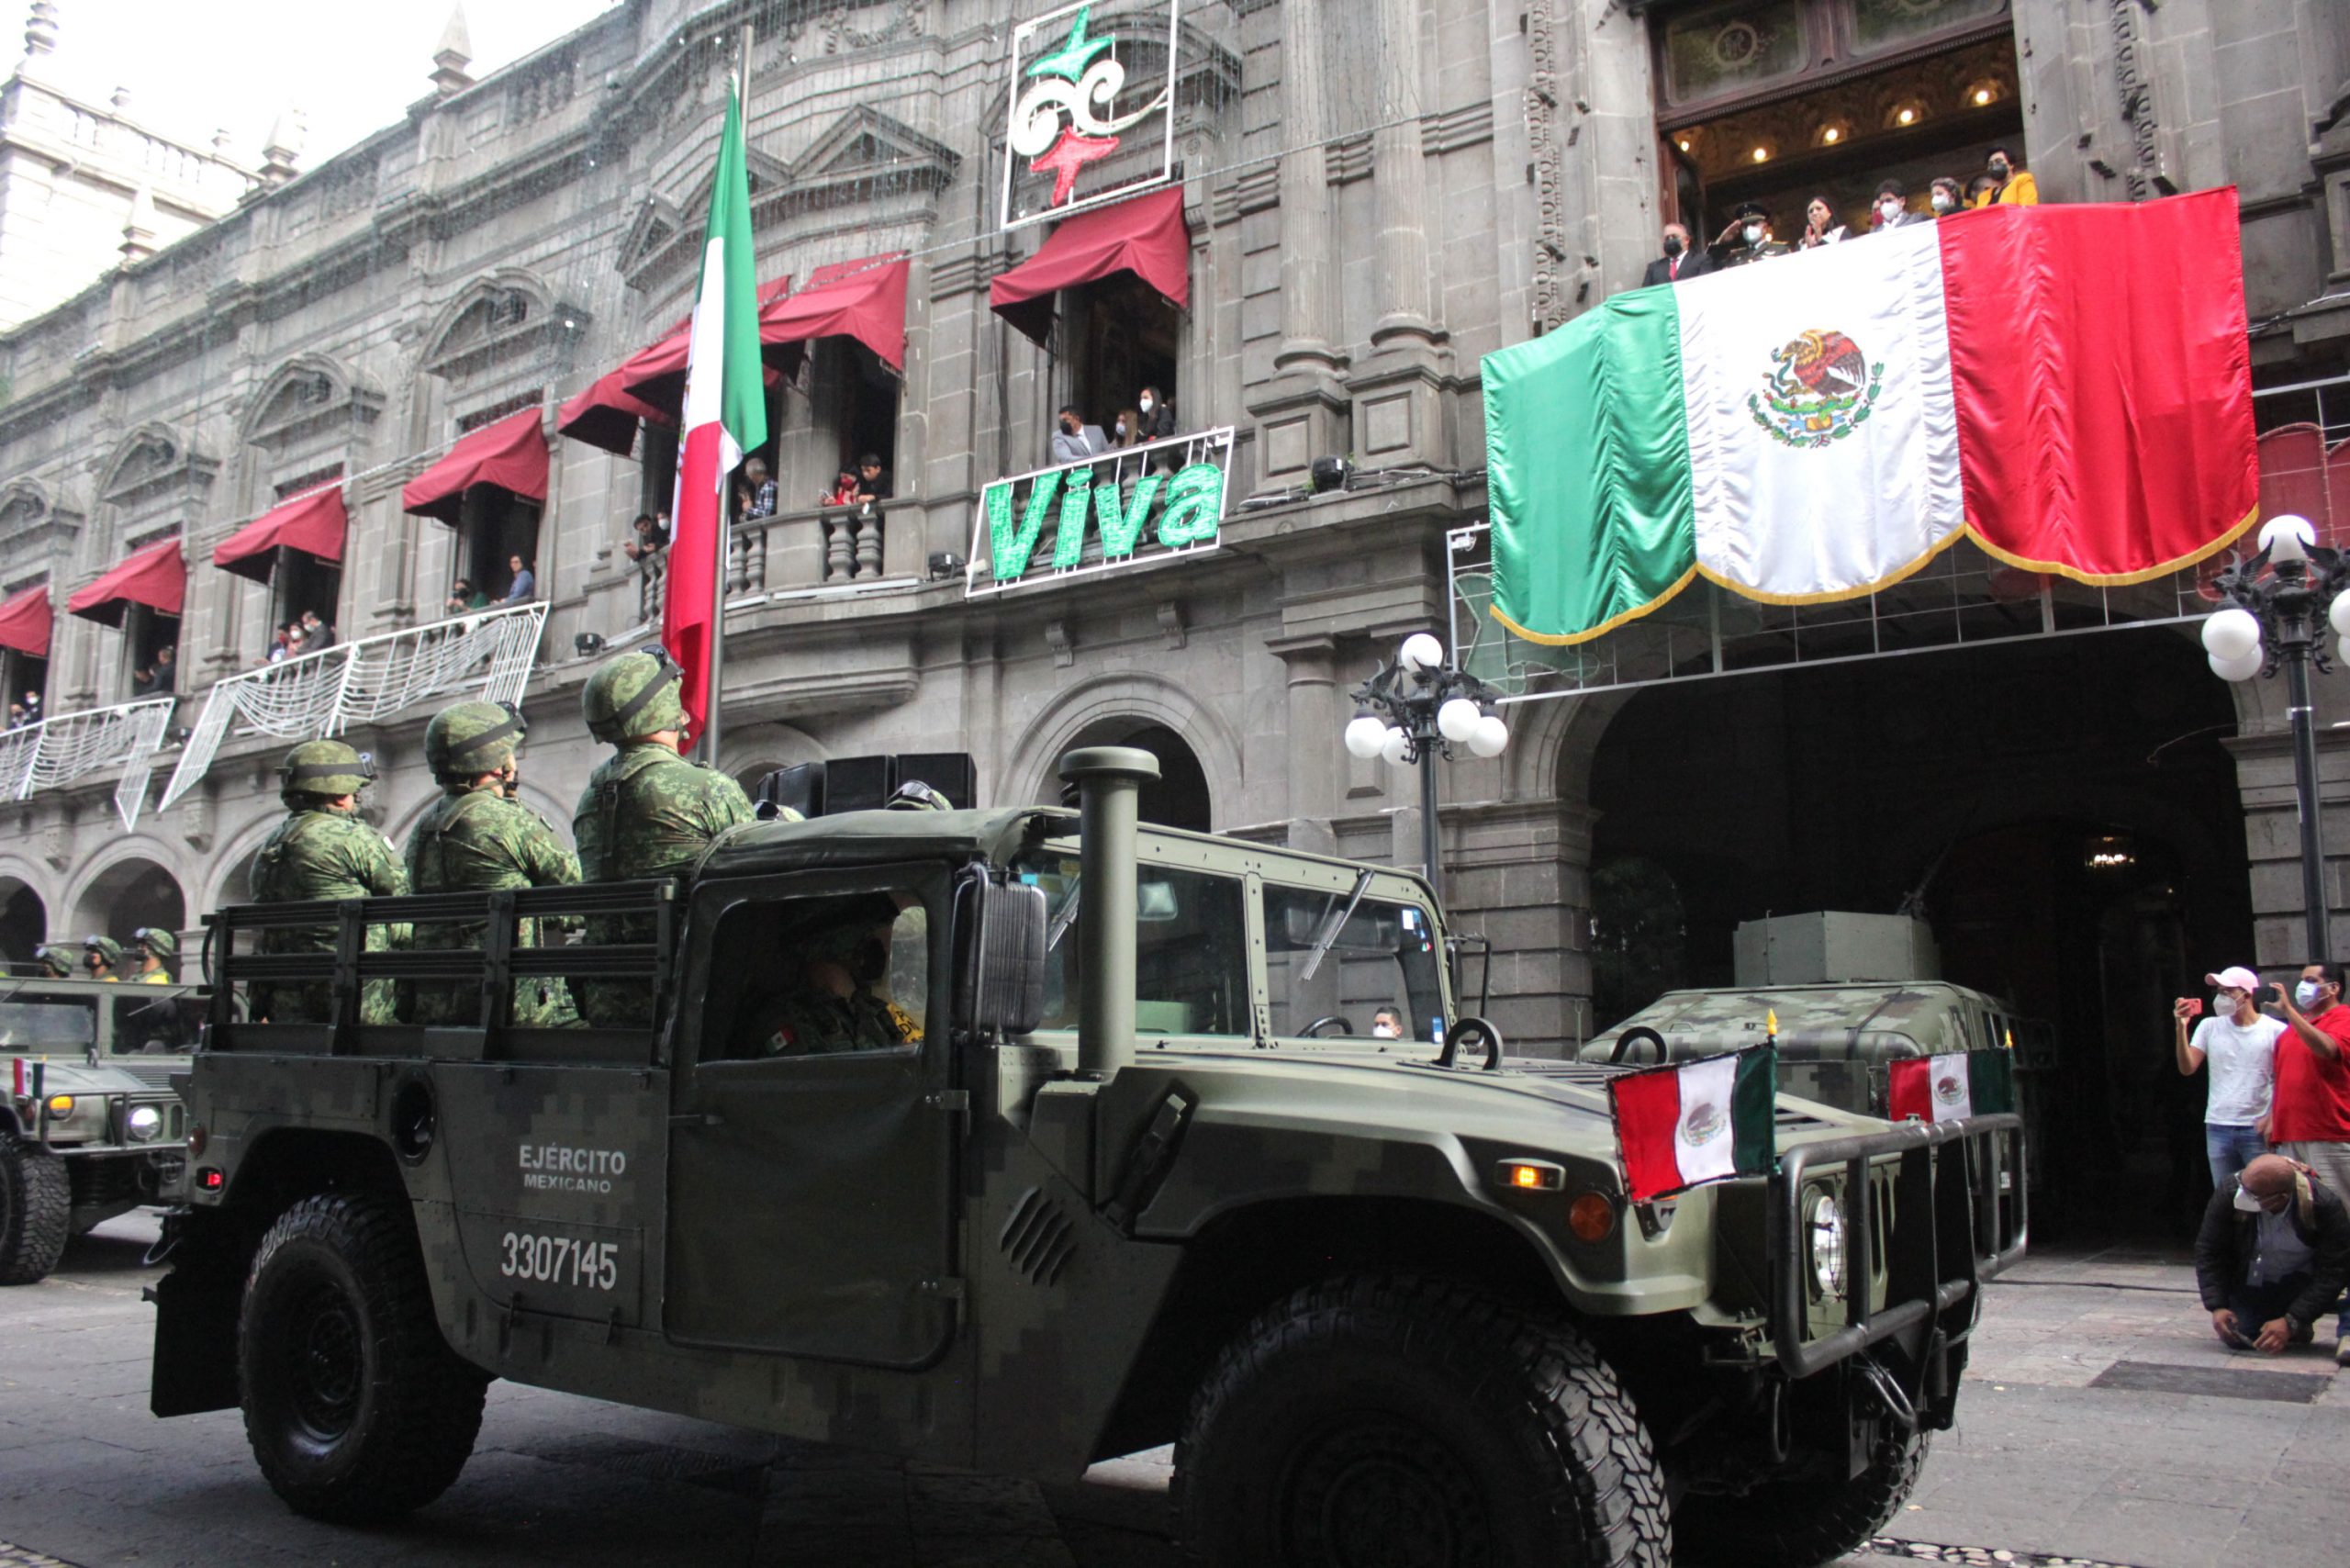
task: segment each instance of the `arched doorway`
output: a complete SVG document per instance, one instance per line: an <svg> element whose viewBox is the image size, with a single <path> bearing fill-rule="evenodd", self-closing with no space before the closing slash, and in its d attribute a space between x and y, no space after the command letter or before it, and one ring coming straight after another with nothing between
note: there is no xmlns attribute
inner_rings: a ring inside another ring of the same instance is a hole
<svg viewBox="0 0 2350 1568"><path fill-rule="evenodd" d="M1679 953L1635 954L1617 969L1654 986L1733 984L1732 935L1741 921L1817 910L1919 913L1935 932L1942 977L1994 993L2053 1026L2053 1059L2034 1092L2052 1111L2045 1141L2052 1180L2034 1186L2076 1205L2034 1211L2036 1233L2177 1235L2199 1199L2201 1083L2176 1074L2166 1016L2169 998L2199 991L2204 971L2252 959L2252 922L2243 803L2226 739L2237 728L2232 699L2188 637L2149 629L1659 685L1635 692L1602 735L1591 757L1594 914L1615 882L1671 889L1680 899Z"/></svg>
<svg viewBox="0 0 2350 1568"><path fill-rule="evenodd" d="M1180 734L1167 725L1138 719L1113 719L1088 725L1075 743L1076 746L1123 745L1147 751L1159 762L1160 779L1144 786L1137 806L1143 822L1203 833L1211 831L1211 798L1205 773L1194 751Z"/></svg>
<svg viewBox="0 0 2350 1568"><path fill-rule="evenodd" d="M143 857L129 857L107 867L84 889L75 905L71 936L75 942L92 934L105 935L129 946L141 926L180 931L186 925L186 901L178 881L165 867Z"/></svg>
<svg viewBox="0 0 2350 1568"><path fill-rule="evenodd" d="M33 960L35 949L47 939L47 909L39 893L18 878L0 876L0 958L11 963L28 964Z"/></svg>

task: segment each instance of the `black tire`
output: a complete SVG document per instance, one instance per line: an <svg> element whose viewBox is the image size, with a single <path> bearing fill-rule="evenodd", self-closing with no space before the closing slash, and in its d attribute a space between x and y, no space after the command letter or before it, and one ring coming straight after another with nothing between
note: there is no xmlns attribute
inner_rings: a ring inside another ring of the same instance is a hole
<svg viewBox="0 0 2350 1568"><path fill-rule="evenodd" d="M1930 1444L1930 1433L1889 1431L1881 1438L1870 1466L1859 1476L1845 1482L1808 1481L1764 1484L1738 1496L1690 1494L1681 1499L1673 1522L1684 1562L1701 1568L1813 1568L1845 1555L1874 1537L1894 1518L1915 1486Z"/></svg>
<svg viewBox="0 0 2350 1568"><path fill-rule="evenodd" d="M1613 1372L1582 1335L1561 1321L1507 1306L1469 1286L1416 1276L1345 1277L1304 1289L1252 1321L1222 1354L1194 1400L1175 1455L1174 1496L1187 1562L1226 1568L1345 1568L1370 1562L1408 1568L1670 1568L1672 1548L1666 1490L1648 1434Z"/></svg>
<svg viewBox="0 0 2350 1568"><path fill-rule="evenodd" d="M333 1522L362 1523L389 1518L433 1500L456 1481L479 1431L487 1378L449 1350L434 1319L424 1268L409 1218L396 1201L342 1193L305 1197L282 1214L262 1239L246 1282L238 1339L240 1396L249 1441L271 1486L296 1513Z"/></svg>
<svg viewBox="0 0 2350 1568"><path fill-rule="evenodd" d="M0 1287L37 1283L55 1268L68 1238L71 1213L71 1183L63 1157L10 1132L0 1130Z"/></svg>

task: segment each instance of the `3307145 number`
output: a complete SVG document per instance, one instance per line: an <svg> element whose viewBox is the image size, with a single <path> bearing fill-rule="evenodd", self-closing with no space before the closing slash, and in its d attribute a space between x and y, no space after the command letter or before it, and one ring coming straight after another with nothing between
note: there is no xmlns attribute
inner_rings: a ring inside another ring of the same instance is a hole
<svg viewBox="0 0 2350 1568"><path fill-rule="evenodd" d="M502 1238L501 1275L520 1280L566 1285L608 1292L615 1289L618 1280L618 1245L613 1242L588 1242L577 1238L507 1231Z"/></svg>

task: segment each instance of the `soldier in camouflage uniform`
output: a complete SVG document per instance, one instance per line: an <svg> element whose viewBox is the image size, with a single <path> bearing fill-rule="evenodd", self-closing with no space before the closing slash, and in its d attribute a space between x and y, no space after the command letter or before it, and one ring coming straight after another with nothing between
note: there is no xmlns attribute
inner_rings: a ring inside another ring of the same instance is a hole
<svg viewBox="0 0 2350 1568"><path fill-rule="evenodd" d="M123 955L122 945L108 937L95 935L85 938L84 946L84 963L89 980L108 982L118 982L121 977L119 971Z"/></svg>
<svg viewBox="0 0 2350 1568"><path fill-rule="evenodd" d="M592 774L575 812L574 834L585 879L593 883L677 876L690 871L710 842L733 826L754 820L750 802L740 786L718 770L687 761L677 753L686 720L679 695L680 671L659 646L612 657L591 677L582 694L583 714L591 734L619 750ZM646 1026L653 1022L654 998L641 982L581 982L576 990L580 1011L589 1024L603 1026ZM653 915L592 918L588 924L590 943L647 942L656 935Z"/></svg>
<svg viewBox="0 0 2350 1568"><path fill-rule="evenodd" d="M51 977L59 979L72 978L76 960L73 953L70 948L57 945L43 945L36 948L35 958Z"/></svg>
<svg viewBox="0 0 2350 1568"><path fill-rule="evenodd" d="M806 958L798 985L753 1011L746 1029L759 1054L799 1056L895 1048L921 1039L921 1030L908 1014L875 990L887 978L896 908L890 897L862 899L791 946Z"/></svg>
<svg viewBox="0 0 2350 1568"><path fill-rule="evenodd" d="M169 967L177 960L179 950L176 935L172 932L157 928L141 927L134 934L142 962L140 970L134 978L140 983L168 985L174 983Z"/></svg>
<svg viewBox="0 0 2350 1568"><path fill-rule="evenodd" d="M259 903L401 895L408 891L407 876L389 842L357 816L359 793L374 778L373 764L342 741L320 740L295 746L280 765L281 798L289 813L257 853L249 874L252 898ZM255 984L249 1003L257 1021L324 1023L331 1021L332 987L323 981L290 986ZM332 926L274 928L263 932L259 949L265 953L332 952L336 940ZM394 1020L393 993L388 981L370 981L363 992L360 1022L377 1025ZM406 944L405 929L371 924L364 939L368 950Z"/></svg>
<svg viewBox="0 0 2350 1568"><path fill-rule="evenodd" d="M425 734L426 759L443 792L417 823L405 848L406 871L415 893L480 891L576 884L581 879L578 862L538 813L509 797L528 723L513 705L477 700L455 704L433 717ZM479 1016L479 988L461 982L419 982L403 987L402 1020L429 1025L476 1024ZM575 1023L577 1015L562 978L517 981L510 1021L521 1026L552 1026ZM420 949L475 949L484 941L483 922L418 925L413 943ZM522 921L517 943L538 946L543 941L539 921Z"/></svg>

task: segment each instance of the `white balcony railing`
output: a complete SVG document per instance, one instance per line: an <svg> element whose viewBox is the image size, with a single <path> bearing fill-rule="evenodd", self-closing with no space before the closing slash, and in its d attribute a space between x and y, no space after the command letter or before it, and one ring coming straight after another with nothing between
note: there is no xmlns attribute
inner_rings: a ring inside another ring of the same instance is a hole
<svg viewBox="0 0 2350 1568"><path fill-rule="evenodd" d="M1055 583L1217 548L1235 431L1227 427L1163 440L991 482L983 488L974 522L967 569L967 597L981 597L1027 586Z"/></svg>
<svg viewBox="0 0 2350 1568"><path fill-rule="evenodd" d="M337 735L352 725L381 721L424 699L463 692L495 701L520 702L525 694L548 608L542 602L459 616L293 657L216 682L159 804L167 810L202 778L233 724L285 740L300 741Z"/></svg>
<svg viewBox="0 0 2350 1568"><path fill-rule="evenodd" d="M23 801L39 790L68 784L118 763L123 770L115 793L115 805L127 829L134 828L142 810L155 755L163 742L176 699L164 697L95 710L68 713L0 733L0 787L11 800Z"/></svg>

